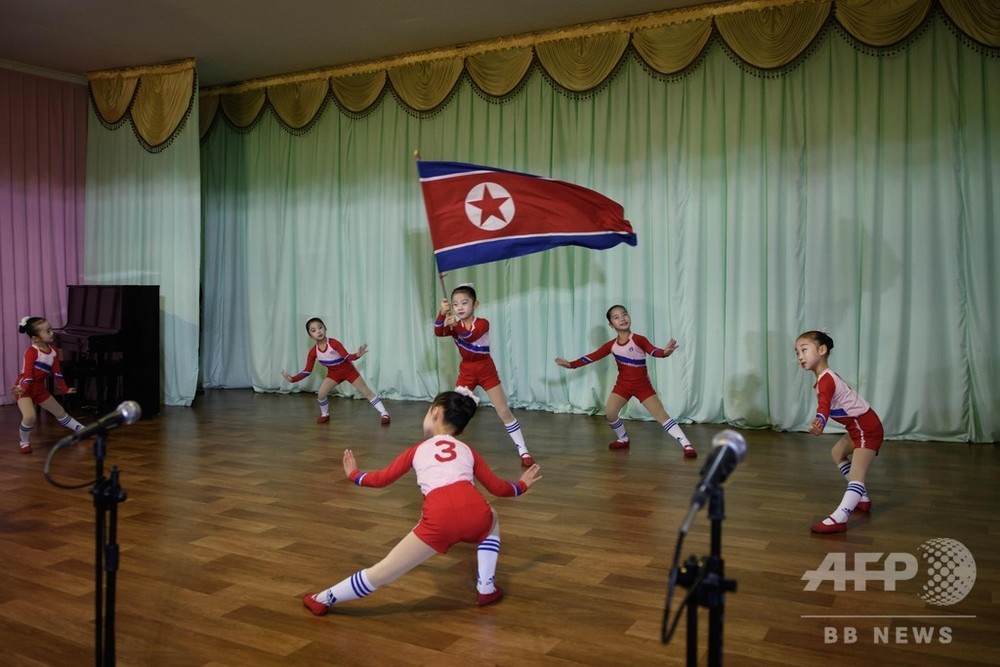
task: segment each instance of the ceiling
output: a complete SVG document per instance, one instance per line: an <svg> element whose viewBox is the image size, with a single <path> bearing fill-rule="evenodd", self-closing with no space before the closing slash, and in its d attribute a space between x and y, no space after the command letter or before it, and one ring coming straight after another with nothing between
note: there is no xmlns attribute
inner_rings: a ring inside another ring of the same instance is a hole
<svg viewBox="0 0 1000 667"><path fill-rule="evenodd" d="M0 0L0 66L29 68L82 77L88 71L159 63L191 57L196 59L201 88L293 72L351 64L419 51L703 4L709 0L387 0L287 0L155 0Z"/></svg>

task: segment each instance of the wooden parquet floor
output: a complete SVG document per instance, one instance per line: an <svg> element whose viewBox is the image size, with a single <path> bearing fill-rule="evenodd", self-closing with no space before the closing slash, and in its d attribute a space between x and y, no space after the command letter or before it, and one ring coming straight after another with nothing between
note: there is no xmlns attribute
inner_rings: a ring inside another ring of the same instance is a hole
<svg viewBox="0 0 1000 667"><path fill-rule="evenodd" d="M365 470L383 466L405 447L419 441L426 402L387 402L393 424L383 428L365 400L331 399L332 422L319 426L312 395L260 395L244 389L200 394L191 408L164 408L158 416L109 433L106 464L119 466L127 501L119 505L118 534L122 560L117 575L115 634L118 665L210 666L235 665L684 665L685 621L667 646L659 639L667 579L680 525L719 425L686 425L701 457L688 462L654 422L629 422L632 451L608 452L611 433L602 417L516 411L545 478L526 497L493 500L501 519L502 550L497 574L507 597L489 608L475 606L475 548L461 544L363 600L344 604L318 619L300 605L301 594L331 585L382 557L417 522L422 499L411 475L383 490L357 488L343 478L340 455L349 445ZM726 665L880 664L885 665L996 665L1000 659L997 636L1000 577L996 516L1000 503L999 446L889 441L868 477L874 506L870 516L855 516L845 536L812 536L808 525L832 511L846 487L827 454L835 437L745 430L749 455L726 482L721 554L738 590L726 596L724 651ZM0 582L0 665L93 665L95 512L89 489L65 490L50 486L41 474L46 454L66 432L45 414L33 433L34 455L20 455L16 448L18 409L0 407ZM919 597L931 583L932 568L921 546L938 537L956 540L975 558L976 582L963 600L949 606L932 606ZM521 473L514 450L493 410L485 407L463 435L504 478ZM61 482L85 482L95 471L91 444L86 442L57 452L51 471ZM808 591L802 575L818 569L830 554L846 554L848 582L838 591L830 578ZM711 525L703 509L683 545L683 556L709 554ZM707 664L708 616L699 616L699 664ZM856 578L862 553L881 554L867 566L868 581ZM920 561L916 574L899 575L913 558ZM887 558L894 578L883 575Z"/></svg>

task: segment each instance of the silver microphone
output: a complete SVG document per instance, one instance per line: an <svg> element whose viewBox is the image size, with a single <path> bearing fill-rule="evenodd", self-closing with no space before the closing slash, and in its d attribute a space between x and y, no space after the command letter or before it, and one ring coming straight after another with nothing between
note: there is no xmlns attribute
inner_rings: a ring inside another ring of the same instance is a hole
<svg viewBox="0 0 1000 667"><path fill-rule="evenodd" d="M128 425L137 421L141 416L141 407L136 401L128 400L123 402L112 412L100 418L95 422L76 431L59 442L57 446L65 446L89 437L97 433L101 433L121 425Z"/></svg>
<svg viewBox="0 0 1000 667"><path fill-rule="evenodd" d="M727 429L720 432L712 439L713 448L706 462L701 471L701 481L694 491L689 512L680 530L681 534L686 534L695 514L707 502L710 492L724 482L739 463L743 461L746 455L747 444L743 436L732 430Z"/></svg>

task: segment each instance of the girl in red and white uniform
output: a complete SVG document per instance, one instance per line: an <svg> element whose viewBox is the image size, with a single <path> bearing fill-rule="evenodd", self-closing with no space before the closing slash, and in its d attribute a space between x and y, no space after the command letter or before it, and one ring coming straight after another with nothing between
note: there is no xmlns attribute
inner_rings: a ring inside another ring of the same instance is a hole
<svg viewBox="0 0 1000 667"><path fill-rule="evenodd" d="M303 596L303 603L315 616L325 615L332 605L364 597L380 587L390 583L438 553L446 553L456 542L478 543L477 604L484 605L500 600L503 593L494 580L500 545L498 515L474 485L477 480L496 497L520 496L541 478L539 466L533 465L522 473L519 482L508 482L497 477L478 453L457 438L474 414L477 405L469 390L441 392L433 401L423 420L425 440L401 453L389 466L375 472L362 472L357 468L354 454L349 449L344 451L343 462L345 474L359 486L382 488L396 481L412 468L424 497L420 522L382 560L370 567L359 571L326 590Z"/></svg>
<svg viewBox="0 0 1000 667"><path fill-rule="evenodd" d="M516 447L523 467L528 468L536 463L529 452L519 423L511 411L495 365L490 355L489 321L475 316L475 310L479 304L472 284L463 284L452 290L451 301L443 298L434 324L434 332L437 337L452 337L459 350L461 358L456 386L473 391L480 385L485 391Z"/></svg>
<svg viewBox="0 0 1000 667"><path fill-rule="evenodd" d="M380 398L369 388L352 362L358 359L366 353L367 345L363 343L355 354L349 354L346 349L338 340L327 337L325 325L321 319L313 317L306 322L306 329L309 335L317 343L309 351L304 369L294 376L282 370L282 376L288 383L296 383L308 377L311 373L317 360L327 369L327 376L322 382L318 391L317 398L321 414L317 420L318 424L330 422L328 394L340 382L351 382L358 390L380 414L381 425L390 425L390 417Z"/></svg>
<svg viewBox="0 0 1000 667"><path fill-rule="evenodd" d="M75 431L84 428L82 424L70 416L46 388L46 381L49 376L53 377L56 386L63 394L73 394L76 390L67 386L61 372L58 350L53 344L54 334L51 325L44 317L24 317L19 324L19 333L26 333L33 343L25 350L23 368L13 387L13 393L18 396L17 403L22 415L19 431L19 452L26 454L33 452L30 442L30 433L36 421L36 403L54 416L59 424Z"/></svg>
<svg viewBox="0 0 1000 667"><path fill-rule="evenodd" d="M815 373L818 408L809 430L813 435L821 435L830 418L846 427L847 431L834 445L831 451L832 457L839 470L848 481L847 490L837 510L825 519L812 525L811 532L823 534L846 532L849 516L856 510L868 512L871 506L864 480L868 469L878 453L884 437L882 422L867 401L859 395L828 366L828 357L834 346L832 338L823 331L808 331L798 337L795 344L796 356L801 368Z"/></svg>
<svg viewBox="0 0 1000 667"><path fill-rule="evenodd" d="M606 318L617 336L593 352L571 362L561 357L555 359L556 364L564 368L576 369L613 354L617 364L619 374L605 407L605 416L617 439L609 444L609 449L622 449L630 447L630 440L619 413L633 395L647 409L668 434L675 438L682 447L685 458L696 458L697 454L678 423L666 412L650 381L646 365L646 355L658 358L669 357L677 348L677 342L672 338L665 348L657 348L645 337L631 332L631 318L623 305L614 305L606 312Z"/></svg>

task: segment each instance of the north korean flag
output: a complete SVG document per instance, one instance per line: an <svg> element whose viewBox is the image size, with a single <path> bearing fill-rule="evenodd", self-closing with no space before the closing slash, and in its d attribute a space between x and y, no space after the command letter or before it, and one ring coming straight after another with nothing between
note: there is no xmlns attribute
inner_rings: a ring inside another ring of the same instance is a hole
<svg viewBox="0 0 1000 667"><path fill-rule="evenodd" d="M595 249L608 249L623 242L635 247L637 238L620 204L592 190L573 184L532 175L483 166L452 162L417 161L418 170L438 269L442 272L473 265L521 256L565 245L574 245Z"/></svg>

